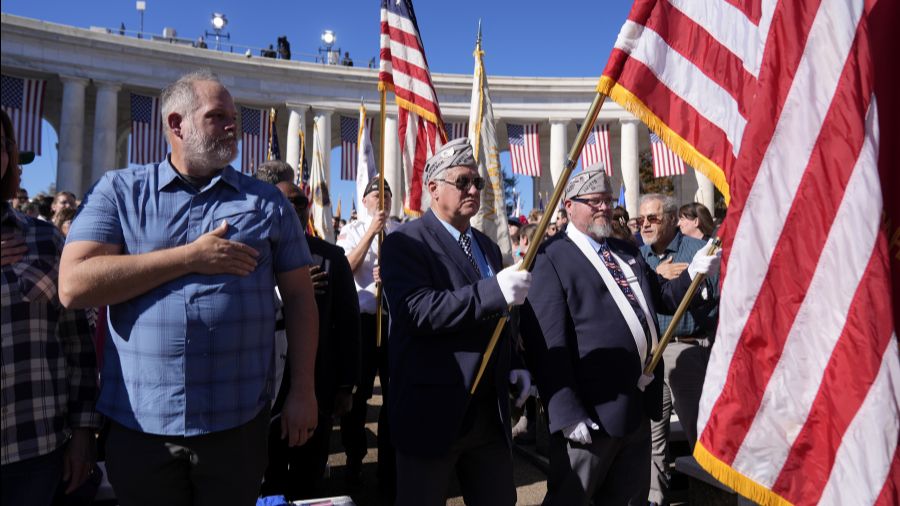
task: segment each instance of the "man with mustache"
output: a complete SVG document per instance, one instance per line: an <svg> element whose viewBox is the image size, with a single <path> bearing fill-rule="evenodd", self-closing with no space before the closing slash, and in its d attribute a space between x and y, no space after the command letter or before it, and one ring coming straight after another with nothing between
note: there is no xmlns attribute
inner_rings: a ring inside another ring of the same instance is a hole
<svg viewBox="0 0 900 506"><path fill-rule="evenodd" d="M512 266L502 270L500 247L468 224L480 208L480 193L484 186L469 140L464 137L445 144L425 163L424 180L431 197L431 209L420 219L404 224L384 239L381 273L390 312L390 395L388 405L391 435L396 451L397 481L397 506L444 506L450 480L455 470L466 504L508 506L515 504L516 495L512 471L509 395L512 383L522 404L530 389L530 375L516 363L508 330L502 337L474 395L469 394L484 351L500 317L507 312L507 306L522 303L529 289L531 275Z"/></svg>
<svg viewBox="0 0 900 506"><path fill-rule="evenodd" d="M121 505L255 504L267 460L266 441L274 383L274 289L277 284L283 300L291 375L290 388L282 409L282 434L291 446L305 443L317 425L317 409L313 380L318 321L308 267L312 261L297 215L277 188L236 172L229 164L236 156L236 110L230 93L209 70L187 74L166 88L161 95L161 114L172 153L161 163L109 172L91 190L73 224L61 258L59 298L69 308L108 306L108 324L98 409L111 421L106 454L109 479Z"/></svg>
<svg viewBox="0 0 900 506"><path fill-rule="evenodd" d="M660 417L662 362L650 376L641 374L660 338L656 312L673 313L696 274L718 270L719 257L699 252L680 276L668 281L648 266L635 245L611 237L612 186L601 162L572 177L564 189L565 207L570 220L565 232L543 244L534 262L533 283L541 289L531 291L523 308L520 327L542 402L546 405L551 433L548 490L543 505L629 504L646 506L650 479L650 417Z"/></svg>

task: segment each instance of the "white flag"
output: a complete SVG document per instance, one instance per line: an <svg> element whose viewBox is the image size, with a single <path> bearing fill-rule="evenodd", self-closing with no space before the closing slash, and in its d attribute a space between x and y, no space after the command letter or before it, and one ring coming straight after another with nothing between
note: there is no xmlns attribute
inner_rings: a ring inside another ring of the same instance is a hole
<svg viewBox="0 0 900 506"><path fill-rule="evenodd" d="M499 160L494 118L487 80L482 58L480 30L474 54L476 60L472 88L469 124L469 140L473 147L475 157L478 162L480 175L487 181L481 196L481 206L478 212L471 220L471 225L481 231L497 243L503 255L505 266L512 263L512 249L507 222L502 175Z"/></svg>
<svg viewBox="0 0 900 506"><path fill-rule="evenodd" d="M318 129L318 125L314 123L313 138L313 158L310 177L310 209L316 235L321 238L331 243L335 243L333 217L330 198L325 176L325 157L329 155L325 152L323 135Z"/></svg>
<svg viewBox="0 0 900 506"><path fill-rule="evenodd" d="M357 166L356 189L356 198L357 220L363 220L369 215L362 201L365 189L369 181L378 174L378 170L376 166L373 147L371 142L366 120L366 109L364 105L360 105L360 112L357 142Z"/></svg>

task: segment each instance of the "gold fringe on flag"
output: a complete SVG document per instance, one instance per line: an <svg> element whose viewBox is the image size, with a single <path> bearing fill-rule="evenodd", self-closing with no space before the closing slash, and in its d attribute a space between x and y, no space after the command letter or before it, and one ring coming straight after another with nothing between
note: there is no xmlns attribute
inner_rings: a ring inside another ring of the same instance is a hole
<svg viewBox="0 0 900 506"><path fill-rule="evenodd" d="M790 502L776 493L739 472L723 462L713 455L698 441L695 445L693 456L701 467L711 474L714 478L750 500L765 506L794 506Z"/></svg>
<svg viewBox="0 0 900 506"><path fill-rule="evenodd" d="M730 189L723 170L716 164L699 152L689 143L672 130L639 99L632 93L608 76L602 76L597 86L596 91L608 96L647 125L669 148L696 170L708 177L724 196L726 205L730 204Z"/></svg>

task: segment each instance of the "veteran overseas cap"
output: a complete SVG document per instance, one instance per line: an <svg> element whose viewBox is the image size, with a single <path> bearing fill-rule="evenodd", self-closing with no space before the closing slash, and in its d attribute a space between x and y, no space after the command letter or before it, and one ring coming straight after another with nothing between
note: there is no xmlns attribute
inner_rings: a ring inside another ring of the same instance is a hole
<svg viewBox="0 0 900 506"><path fill-rule="evenodd" d="M474 158L474 154L473 149L467 138L459 138L444 144L432 157L427 160L424 172L425 182L429 182L445 171L453 167L464 166L477 170L478 166Z"/></svg>
<svg viewBox="0 0 900 506"><path fill-rule="evenodd" d="M605 171L605 167L602 162L598 162L572 177L567 184L565 190L564 199L568 200L574 197L581 195L596 193L612 193L612 187L611 182Z"/></svg>
<svg viewBox="0 0 900 506"><path fill-rule="evenodd" d="M380 177L376 176L371 178L366 187L364 191L363 197L374 191L379 191L379 183ZM384 189L386 193L390 193L392 196L392 191L386 179L384 185Z"/></svg>

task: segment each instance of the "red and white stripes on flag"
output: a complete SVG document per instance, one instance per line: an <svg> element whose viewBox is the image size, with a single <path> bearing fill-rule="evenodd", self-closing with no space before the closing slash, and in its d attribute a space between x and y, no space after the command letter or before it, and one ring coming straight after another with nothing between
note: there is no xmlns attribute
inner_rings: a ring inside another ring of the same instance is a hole
<svg viewBox="0 0 900 506"><path fill-rule="evenodd" d="M692 166L709 176L731 202L723 228L724 254L719 324L703 388L694 456L708 472L740 493L762 504L900 504L900 363L892 300L891 270L885 222L879 155L889 153L897 136L881 138L899 115L885 110L898 81L885 83L872 65L890 61L897 34L885 35L891 23L872 11L899 11L894 2L856 0L734 1L637 0L621 32L597 88L643 120ZM873 37L873 26L882 26L882 38ZM876 99L875 89L887 92Z"/></svg>
<svg viewBox="0 0 900 506"><path fill-rule="evenodd" d="M685 168L684 161L676 154L666 146L656 134L651 132L650 139L654 178L658 178L670 176L681 175L685 173Z"/></svg>
<svg viewBox="0 0 900 506"><path fill-rule="evenodd" d="M129 162L140 165L160 162L165 158L167 150L167 142L164 134L159 105L159 98L131 93L130 97L131 119L131 145Z"/></svg>
<svg viewBox="0 0 900 506"><path fill-rule="evenodd" d="M2 75L2 86L0 86L0 95L2 95L2 109L10 117L19 151L32 151L37 155L41 155L41 132L43 109L43 101L47 81L39 79L26 79Z"/></svg>
<svg viewBox="0 0 900 506"><path fill-rule="evenodd" d="M437 97L430 75L411 0L382 0L381 13L381 27L379 89L393 91L398 108L398 124L401 159L407 191L404 197L404 208L407 213L418 216L423 210L423 174L425 162L446 140Z"/></svg>
<svg viewBox="0 0 900 506"><path fill-rule="evenodd" d="M612 177L612 167L609 140L609 125L598 123L593 126L587 136L582 153L581 162L583 168L587 168L595 164L599 161L604 163L606 174Z"/></svg>
<svg viewBox="0 0 900 506"><path fill-rule="evenodd" d="M341 143L342 148L341 157L341 180L356 180L358 148L357 141L359 127L359 119L356 117L341 116L340 121ZM375 118L366 118L366 129L371 141L372 130L374 130Z"/></svg>
<svg viewBox="0 0 900 506"><path fill-rule="evenodd" d="M270 123L269 118L269 109L258 109L241 106L241 121L242 141L241 172L247 174L253 174L258 166L266 160L269 148Z"/></svg>
<svg viewBox="0 0 900 506"><path fill-rule="evenodd" d="M462 122L449 122L445 123L445 126L448 138L448 141L453 140L460 138L467 137L469 130L469 124L466 120Z"/></svg>
<svg viewBox="0 0 900 506"><path fill-rule="evenodd" d="M539 141L539 124L529 124L523 125L507 123L508 139L511 159L512 173L536 177L541 177L541 161Z"/></svg>

